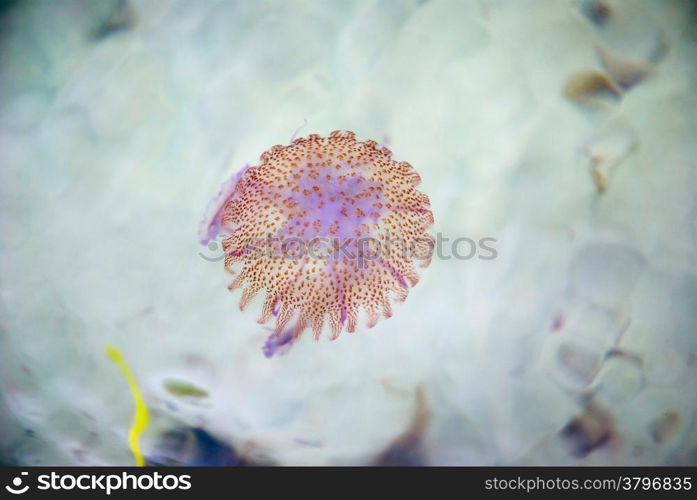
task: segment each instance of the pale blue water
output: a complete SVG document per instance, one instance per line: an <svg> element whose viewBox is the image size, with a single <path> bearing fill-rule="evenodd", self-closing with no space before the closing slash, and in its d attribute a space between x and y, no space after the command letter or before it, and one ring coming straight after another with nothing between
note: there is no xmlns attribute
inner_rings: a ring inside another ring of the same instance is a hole
<svg viewBox="0 0 697 500"><path fill-rule="evenodd" d="M697 262L695 29L689 2L608 1L609 9L584 1L373 1L357 2L159 1L100 2L18 2L3 10L0 48L0 459L17 464L133 464L126 438L133 408L128 386L103 349L107 343L123 351L153 416L140 446L153 463L367 464L376 462L430 464L696 464ZM335 129L353 130L359 138L388 143L396 158L412 163L423 179L421 189L430 196L442 250L392 318L332 342L304 336L282 355L266 358L261 350L270 331L256 322L260 302L238 311L239 295L229 294L219 244L200 246L198 228L207 204L226 179L270 147L310 133L326 134ZM193 385L198 391L171 392L171 380ZM493 237L494 259L478 243Z"/></svg>

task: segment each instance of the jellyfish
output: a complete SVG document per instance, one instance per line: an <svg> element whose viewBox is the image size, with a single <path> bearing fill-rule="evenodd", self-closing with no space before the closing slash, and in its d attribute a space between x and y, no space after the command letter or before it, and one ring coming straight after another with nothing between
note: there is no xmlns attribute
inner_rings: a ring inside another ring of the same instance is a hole
<svg viewBox="0 0 697 500"><path fill-rule="evenodd" d="M259 292L266 291L258 322L265 325L275 317L274 336L296 338L308 327L319 340L322 331L330 330L330 339L336 339L344 329L350 333L356 330L359 314L365 314L367 328L372 328L381 317L392 317L392 303L405 301L409 290L420 280L416 268L429 266L435 241L427 231L434 221L428 197L416 189L422 179L409 163L394 161L390 150L371 140L357 141L352 131L334 131L327 138L314 134L293 140L288 146L277 145L262 154L258 166L247 166L225 183L209 207L200 229L201 243L205 245L220 234L224 235L225 269L234 276L228 290L242 290L239 306L242 311Z"/></svg>

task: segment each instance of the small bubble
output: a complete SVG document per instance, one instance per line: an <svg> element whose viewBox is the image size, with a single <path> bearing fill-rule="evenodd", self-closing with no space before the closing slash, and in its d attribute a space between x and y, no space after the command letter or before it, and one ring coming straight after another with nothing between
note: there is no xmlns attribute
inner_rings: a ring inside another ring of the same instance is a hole
<svg viewBox="0 0 697 500"><path fill-rule="evenodd" d="M213 251L217 250L218 246L217 242L213 241L210 241L207 246L209 250Z"/></svg>

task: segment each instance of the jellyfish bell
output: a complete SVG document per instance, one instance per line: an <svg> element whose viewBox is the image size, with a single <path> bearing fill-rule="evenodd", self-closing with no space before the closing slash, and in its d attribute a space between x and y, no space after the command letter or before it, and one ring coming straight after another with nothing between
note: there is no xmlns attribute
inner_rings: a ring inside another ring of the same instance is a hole
<svg viewBox="0 0 697 500"><path fill-rule="evenodd" d="M334 131L327 138L315 134L293 140L289 146L276 145L262 154L258 165L246 167L223 185L219 194L209 206L200 230L201 243L205 244L221 232L229 235L223 240L226 268L234 277L229 290L242 289L241 310L263 289L266 294L258 322L264 324L275 318L274 335L279 336L290 329L294 338L308 327L318 339L326 324L334 340L344 329L355 332L359 310L365 310L369 329L382 317L389 318L392 314L391 303L404 301L410 288L420 280L415 267L427 267L436 241L426 231L434 223L428 197L416 189L421 179L409 163L394 161L390 150L371 140L357 141L353 132Z"/></svg>

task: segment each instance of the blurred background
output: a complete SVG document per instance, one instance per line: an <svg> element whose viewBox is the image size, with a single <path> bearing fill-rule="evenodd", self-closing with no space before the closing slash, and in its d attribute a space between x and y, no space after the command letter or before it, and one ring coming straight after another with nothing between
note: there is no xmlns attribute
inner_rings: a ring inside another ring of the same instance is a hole
<svg viewBox="0 0 697 500"><path fill-rule="evenodd" d="M134 404L124 376L104 352L107 344L119 350L132 371L152 416L140 446L149 464L406 465L568 465L697 464L697 34L694 2L597 0L464 0L270 1L61 0L3 2L0 17L0 463L28 465L133 465L127 439ZM332 341L307 334L269 359L261 351L270 329L256 323L260 301L239 312L237 294L229 293L219 243L198 244L198 222L223 181L271 147L311 133L325 135L339 128L390 146L396 160L410 162L421 176L436 219L431 232L449 238L494 239L495 259L460 246L467 259L436 258L392 318Z"/></svg>

